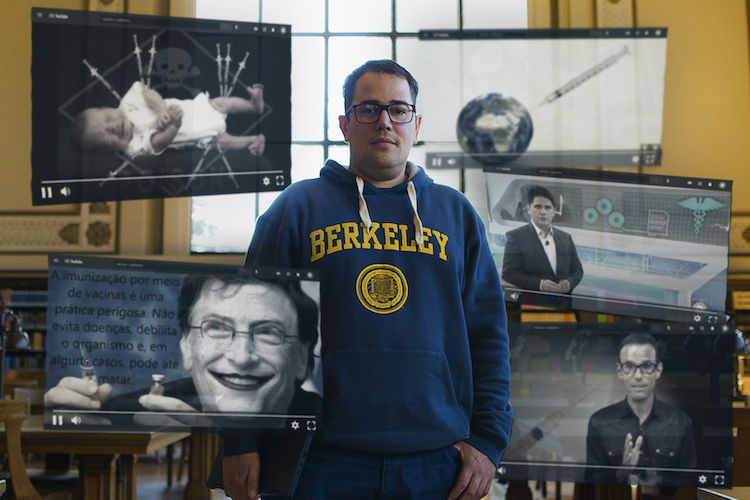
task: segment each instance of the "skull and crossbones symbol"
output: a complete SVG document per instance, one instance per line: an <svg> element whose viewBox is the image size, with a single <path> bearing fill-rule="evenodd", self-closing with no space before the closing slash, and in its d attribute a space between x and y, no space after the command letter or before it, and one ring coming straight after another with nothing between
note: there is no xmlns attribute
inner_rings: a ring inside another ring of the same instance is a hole
<svg viewBox="0 0 750 500"><path fill-rule="evenodd" d="M161 79L161 85L156 87L164 86L170 89L176 89L181 88L190 92L193 96L199 94L201 89L196 89L185 84L184 81L189 77L199 76L201 73L200 69L192 65L192 56L186 51L179 48L167 47L159 50L155 56L155 75Z"/></svg>

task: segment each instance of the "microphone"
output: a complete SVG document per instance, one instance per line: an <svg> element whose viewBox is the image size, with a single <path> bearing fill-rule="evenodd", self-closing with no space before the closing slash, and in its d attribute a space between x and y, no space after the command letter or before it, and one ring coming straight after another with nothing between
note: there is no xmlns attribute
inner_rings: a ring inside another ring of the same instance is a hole
<svg viewBox="0 0 750 500"><path fill-rule="evenodd" d="M548 246L549 246L550 242L549 244L549 241L545 241L545 245Z"/></svg>

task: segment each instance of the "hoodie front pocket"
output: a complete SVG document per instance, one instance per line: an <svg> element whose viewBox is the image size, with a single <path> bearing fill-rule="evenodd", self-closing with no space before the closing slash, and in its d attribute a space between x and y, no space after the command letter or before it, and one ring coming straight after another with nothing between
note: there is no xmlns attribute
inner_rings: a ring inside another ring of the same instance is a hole
<svg viewBox="0 0 750 500"><path fill-rule="evenodd" d="M421 431L438 433L457 428L465 431L468 422L458 405L453 383L445 355L440 351L420 349L341 349L327 352L324 361L324 417L326 426L336 425L337 433L358 432L365 421L370 431L398 432L399 428L412 433L415 422L419 423Z"/></svg>

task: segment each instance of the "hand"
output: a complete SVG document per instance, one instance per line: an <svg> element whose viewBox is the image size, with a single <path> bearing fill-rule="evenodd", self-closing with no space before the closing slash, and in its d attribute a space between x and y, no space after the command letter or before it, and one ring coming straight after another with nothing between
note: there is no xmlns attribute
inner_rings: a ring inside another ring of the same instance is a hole
<svg viewBox="0 0 750 500"><path fill-rule="evenodd" d="M560 286L562 294L563 293L567 293L571 290L571 286L569 280L565 279L563 279L557 284Z"/></svg>
<svg viewBox="0 0 750 500"><path fill-rule="evenodd" d="M197 410L183 401L173 397L146 394L139 397L139 402L145 409L152 411L172 411L193 412L197 412Z"/></svg>
<svg viewBox="0 0 750 500"><path fill-rule="evenodd" d="M643 436L638 436L634 445L632 436L629 432L625 439L625 449L623 455L623 465L633 467L637 466L640 456L640 451L643 441Z"/></svg>
<svg viewBox="0 0 750 500"><path fill-rule="evenodd" d="M148 394L139 397L139 402L148 412L137 413L134 418L135 422L144 425L186 425L197 426L202 425L208 427L212 426L212 422L209 418L205 417L196 409L178 398ZM156 413L148 413L151 412L161 412L159 411L172 412L184 412L185 414L160 415Z"/></svg>
<svg viewBox="0 0 750 500"><path fill-rule="evenodd" d="M215 427L215 423L208 417L206 417L193 407L179 399L171 397L146 394L139 397L139 402L147 411L134 414L134 423L147 426L166 426L170 427L177 426L208 427ZM170 415L155 413L161 411L172 412Z"/></svg>
<svg viewBox="0 0 750 500"><path fill-rule="evenodd" d="M168 108L168 113L170 117L171 125L175 126L178 129L182 126L182 119L184 114L182 109L177 105L172 104Z"/></svg>
<svg viewBox="0 0 750 500"><path fill-rule="evenodd" d="M543 279L541 282L541 290L544 291L551 292L562 293L561 286L557 283L551 280Z"/></svg>
<svg viewBox="0 0 750 500"><path fill-rule="evenodd" d="M260 461L258 453L248 453L244 454L224 457L222 462L224 490L225 495L230 497L234 500L256 500L261 497L258 493L259 485L259 479Z"/></svg>
<svg viewBox="0 0 750 500"><path fill-rule="evenodd" d="M167 128L171 124L172 120L168 110L165 109L157 113L157 130L161 131Z"/></svg>
<svg viewBox="0 0 750 500"><path fill-rule="evenodd" d="M93 381L75 377L64 377L59 381L57 385L45 393L44 401L45 407L53 407L62 406L83 409L100 409L103 403L107 401L112 391L113 387L109 384L103 384L99 386Z"/></svg>
<svg viewBox="0 0 750 500"><path fill-rule="evenodd" d="M488 494L497 469L494 463L485 455L474 447L463 441L453 444L461 455L462 463L462 467L456 484L450 493L447 500L478 500Z"/></svg>
<svg viewBox="0 0 750 500"><path fill-rule="evenodd" d="M248 151L255 156L259 156L263 154L265 146L265 136L262 134L258 134L248 147Z"/></svg>

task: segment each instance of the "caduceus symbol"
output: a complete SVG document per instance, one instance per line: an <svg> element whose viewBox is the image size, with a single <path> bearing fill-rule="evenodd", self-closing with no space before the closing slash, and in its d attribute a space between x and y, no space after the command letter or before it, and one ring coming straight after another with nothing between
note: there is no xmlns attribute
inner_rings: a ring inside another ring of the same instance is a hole
<svg viewBox="0 0 750 500"><path fill-rule="evenodd" d="M694 221L694 233L698 236L703 222L708 211L720 208L726 205L709 197L704 198L692 197L685 200L678 202L678 205L693 211Z"/></svg>

